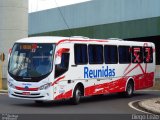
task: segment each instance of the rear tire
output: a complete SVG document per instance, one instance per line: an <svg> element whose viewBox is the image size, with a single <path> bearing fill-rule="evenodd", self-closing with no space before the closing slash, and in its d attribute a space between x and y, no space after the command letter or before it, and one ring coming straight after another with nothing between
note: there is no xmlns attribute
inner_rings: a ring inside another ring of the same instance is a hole
<svg viewBox="0 0 160 120"><path fill-rule="evenodd" d="M73 93L73 97L71 99L71 103L75 105L76 105L80 103L81 95L82 97L82 92L79 86L76 86Z"/></svg>
<svg viewBox="0 0 160 120"><path fill-rule="evenodd" d="M124 93L125 97L132 97L133 95L134 90L134 86L133 82L130 81L127 85L126 91Z"/></svg>

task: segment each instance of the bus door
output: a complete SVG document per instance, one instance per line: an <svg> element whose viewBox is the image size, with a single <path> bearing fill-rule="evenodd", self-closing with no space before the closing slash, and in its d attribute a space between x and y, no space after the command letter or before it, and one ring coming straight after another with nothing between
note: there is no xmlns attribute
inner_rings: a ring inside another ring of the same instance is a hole
<svg viewBox="0 0 160 120"><path fill-rule="evenodd" d="M62 48L58 50L55 57L56 57L55 60L55 80L57 85L58 83L58 91L57 89L58 94L61 94L67 91L65 91L67 85L67 83L66 85L67 80L65 80L65 76L64 74L68 71L69 65L69 60L70 56L69 49L67 48ZM63 83L62 81L63 79Z"/></svg>

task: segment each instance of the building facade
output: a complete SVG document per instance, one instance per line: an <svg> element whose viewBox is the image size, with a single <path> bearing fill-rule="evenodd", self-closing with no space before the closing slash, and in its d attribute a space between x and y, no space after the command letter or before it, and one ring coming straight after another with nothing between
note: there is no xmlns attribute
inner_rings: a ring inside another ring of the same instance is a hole
<svg viewBox="0 0 160 120"><path fill-rule="evenodd" d="M156 46L156 53L157 75L155 76L159 76L160 66L159 68L160 60L160 21L160 0L92 0L90 1L78 4L57 8L31 13L29 15L29 36L86 36L86 37L103 39L110 38L119 38L127 40L140 41L147 41L154 42Z"/></svg>

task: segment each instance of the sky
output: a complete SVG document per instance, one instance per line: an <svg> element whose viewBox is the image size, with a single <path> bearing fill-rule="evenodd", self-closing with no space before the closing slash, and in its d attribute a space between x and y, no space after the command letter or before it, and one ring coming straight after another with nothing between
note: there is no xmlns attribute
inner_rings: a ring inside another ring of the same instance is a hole
<svg viewBox="0 0 160 120"><path fill-rule="evenodd" d="M57 7L58 4L58 7L67 5L79 3L89 1L91 0L29 0L29 10L28 11L29 13L43 10Z"/></svg>

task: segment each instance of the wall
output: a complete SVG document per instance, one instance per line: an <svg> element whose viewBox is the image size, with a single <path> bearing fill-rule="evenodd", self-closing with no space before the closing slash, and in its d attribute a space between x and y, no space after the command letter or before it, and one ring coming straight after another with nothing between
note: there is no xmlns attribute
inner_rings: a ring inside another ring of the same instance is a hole
<svg viewBox="0 0 160 120"><path fill-rule="evenodd" d="M102 25L106 25L118 23L124 23L127 21L141 20L141 21L145 20L149 21L147 19L160 17L160 6L159 8L160 1L158 0L93 0L88 2L62 7L60 9L66 21L66 22L71 29L81 28L86 27ZM55 9L51 9L33 13L32 12L29 16L29 35L32 35L40 33L44 33L54 31L58 31L65 30L68 28L65 24L58 8L53 8ZM150 33L153 29L150 31L145 31L147 32L145 35L148 33L152 34L153 33L154 35L159 33L160 29L156 28L152 33ZM138 29L139 25L135 26L134 25L136 24L130 24L133 25L132 28L135 27ZM128 37L132 38L129 35L132 35L132 33L128 35L127 34L127 39ZM123 27L122 29L121 33L122 31L123 33ZM118 31L116 33L118 36ZM160 21L158 24L160 25ZM113 32L116 31L115 29ZM147 23L142 24L143 25ZM104 30L103 33L105 32Z"/></svg>
<svg viewBox="0 0 160 120"><path fill-rule="evenodd" d="M6 58L3 65L3 77L6 77L7 69L7 58L9 50L12 46L15 41L21 38L29 36L28 35L28 0L0 0L0 53L5 53L5 58Z"/></svg>

